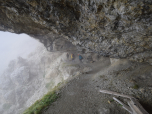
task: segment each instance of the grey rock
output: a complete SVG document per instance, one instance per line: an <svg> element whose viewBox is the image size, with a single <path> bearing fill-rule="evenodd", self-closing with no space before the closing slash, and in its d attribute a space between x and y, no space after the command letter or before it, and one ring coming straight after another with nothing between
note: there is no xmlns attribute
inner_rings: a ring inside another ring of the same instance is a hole
<svg viewBox="0 0 152 114"><path fill-rule="evenodd" d="M152 50L152 42L151 38L152 24L151 8L152 2L150 1L143 2L138 0L132 1L128 0L122 1L123 0L113 1L109 1L105 0L99 1L98 0L92 1L87 0L77 1L79 0L74 1L66 0L61 2L60 0L52 0L46 3L43 1L39 2L38 0L26 1L21 1L15 0L7 1L1 1L0 4L1 9L0 14L1 15L0 20L1 23L0 28L1 31L7 31L17 33L24 33L28 34L33 37L39 39L46 47L50 51L63 51L62 46L65 47L64 50L67 50L66 45L70 43L75 45L81 50L86 48L90 51L99 53L103 56L108 56L116 58L127 58L131 60L133 56L138 56L144 61L141 62L150 62L151 56L149 55L142 57L139 55L145 54L144 52L150 53L150 50ZM62 43L66 40L63 39L66 39L68 43ZM139 61L138 59L134 59L135 61ZM59 38L61 40L54 40Z"/></svg>

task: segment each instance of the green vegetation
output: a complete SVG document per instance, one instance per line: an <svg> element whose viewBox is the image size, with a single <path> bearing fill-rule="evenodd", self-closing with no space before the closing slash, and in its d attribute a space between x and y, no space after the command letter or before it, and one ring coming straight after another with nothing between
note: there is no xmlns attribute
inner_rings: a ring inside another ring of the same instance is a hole
<svg viewBox="0 0 152 114"><path fill-rule="evenodd" d="M112 99L108 101L113 102L115 101Z"/></svg>
<svg viewBox="0 0 152 114"><path fill-rule="evenodd" d="M119 106L123 107L123 105L119 104Z"/></svg>
<svg viewBox="0 0 152 114"><path fill-rule="evenodd" d="M44 111L43 110L48 108L48 106L49 106L59 98L59 94L56 93L56 91L59 87L61 84L60 82L54 89L55 90L53 90L49 92L45 95L44 94L43 98L37 101L31 106L26 110L22 113L25 114L40 114Z"/></svg>
<svg viewBox="0 0 152 114"><path fill-rule="evenodd" d="M105 75L101 75L98 77L102 78L105 78Z"/></svg>
<svg viewBox="0 0 152 114"><path fill-rule="evenodd" d="M133 87L135 89L139 89L139 87L136 83Z"/></svg>

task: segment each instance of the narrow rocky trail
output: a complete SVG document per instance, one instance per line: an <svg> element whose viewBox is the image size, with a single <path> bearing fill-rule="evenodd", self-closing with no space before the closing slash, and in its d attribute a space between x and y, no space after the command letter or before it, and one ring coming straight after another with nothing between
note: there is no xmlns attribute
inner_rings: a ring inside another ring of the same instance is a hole
<svg viewBox="0 0 152 114"><path fill-rule="evenodd" d="M113 96L100 93L99 94L99 89L105 89L114 91L122 93L129 95L132 95L139 99L143 104L145 104L147 110L150 106L151 108L152 98L152 89L149 85L152 80L152 76L151 78L152 73L151 71L152 67L148 64L141 65L137 63L133 63L126 60L120 60L116 62L111 63L109 58L104 58L99 61L98 62L85 64L85 66L87 66L92 67L92 71L89 72L75 77L66 84L59 92L62 96L55 102L46 110L42 113L45 114L130 114L126 111L119 105L115 102L113 102L112 98ZM145 84L142 85L138 82L142 81L136 76L140 77L142 73L144 76L145 72L147 75L145 79L146 80L150 80L148 81L146 86ZM133 87L137 83L139 87L138 89ZM141 70L139 73L139 69L145 69L143 68L147 69L146 72ZM136 82L133 81L132 78L136 78ZM151 89L151 91L146 90Z"/></svg>
<svg viewBox="0 0 152 114"><path fill-rule="evenodd" d="M46 114L80 114L84 113L87 114L91 114L96 112L96 110L93 110L97 108L96 105L98 103L95 103L98 99L96 95L98 92L93 86L89 84L90 80L92 81L92 78L94 74L98 71L102 70L102 67L105 67L105 65L100 63L93 63L91 64L86 64L89 66L94 66L91 72L90 72L86 74L82 74L82 75L77 77L69 82L62 90L61 88L61 98L60 98L48 109L49 110L43 113ZM103 62L108 65L106 66L110 65L110 62L108 58L107 60ZM96 99L95 101L93 100L93 101L90 99Z"/></svg>

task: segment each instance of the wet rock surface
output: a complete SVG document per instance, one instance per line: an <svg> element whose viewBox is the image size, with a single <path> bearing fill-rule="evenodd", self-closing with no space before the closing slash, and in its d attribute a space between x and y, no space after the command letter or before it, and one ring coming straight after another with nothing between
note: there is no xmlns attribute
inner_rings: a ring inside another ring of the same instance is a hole
<svg viewBox="0 0 152 114"><path fill-rule="evenodd" d="M78 51L88 52L89 51L98 53L99 55L112 57L113 58L127 58L134 61L143 62L147 62L152 63L152 6L152 1L148 0L110 0L20 0L6 0L4 1L0 1L0 31L6 31L13 32L18 34L25 33L33 37L38 39L46 46L49 51L54 50L54 51L62 49L62 44L60 49L55 49L54 44L58 44L57 41L62 42L62 40L72 44L76 46Z"/></svg>

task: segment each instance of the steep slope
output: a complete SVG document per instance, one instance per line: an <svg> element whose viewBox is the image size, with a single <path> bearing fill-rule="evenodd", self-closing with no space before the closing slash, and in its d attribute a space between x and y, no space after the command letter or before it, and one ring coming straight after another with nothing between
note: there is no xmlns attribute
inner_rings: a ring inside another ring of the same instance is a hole
<svg viewBox="0 0 152 114"><path fill-rule="evenodd" d="M124 58L138 62L147 62L152 64L152 0L0 0L0 31L7 31L19 34L25 33L37 39L44 44L48 51L53 52L63 52L67 51L71 53L75 53L80 52L85 55L87 59L90 59L90 52L93 52L103 56L114 58ZM61 94L62 98L53 105L46 113L61 113L62 110L65 114L70 113L104 113L125 113L120 107L114 112L114 105L109 109L107 102L106 95L105 97L100 94L94 89L96 86L103 87L128 94L133 94L137 97L143 97L146 103L151 106L151 96L149 95L151 91L151 66L144 63L140 64L127 62L119 64L114 63L112 67L108 61L108 60L103 61L100 63L87 64L83 66L83 63L87 63L91 61L85 60L81 63L78 61L66 61L66 53L61 53L63 54L56 55L53 62L51 62L54 69L50 69L49 64L49 59L45 57L43 58L41 67L44 68L44 63L48 63L46 66L47 71L42 79L45 78L44 82L47 83L47 87L52 87L52 80L54 79L56 84L58 79L55 80L55 76L61 76L65 79L81 74L85 67L89 65L95 70L89 74L81 75L78 82L73 82L78 80L75 79L70 83L69 90L63 88ZM4 78L4 83L10 83L12 88L16 85L19 85L20 80L12 84L10 80L6 81ZM104 105L99 103L99 98L103 98ZM13 74L11 78L20 78L20 76ZM106 73L104 69L106 67L111 74ZM97 65L101 69L101 73L96 69ZM140 91L135 90L139 85L141 86ZM135 85L134 89L126 88ZM6 99L13 93L8 93ZM39 63L31 62L35 64L37 68L38 64ZM83 108L83 105L88 105L88 107ZM20 72L25 68L19 68ZM64 103L66 110L62 108ZM42 51L40 58L44 54ZM59 101L62 105L57 105ZM11 107L6 104L6 108ZM0 107L2 110L5 105ZM63 99L66 99L67 105ZM74 97L77 98L75 103ZM41 72L42 76L45 72ZM71 98L70 102L67 98ZM107 65L103 67L104 63ZM13 95L11 99L15 98ZM35 70L31 71L35 73ZM36 86L37 89L40 86ZM70 93L67 91L73 91ZM2 95L1 98L6 95ZM82 98L84 98L84 103ZM95 100L91 99L95 98Z"/></svg>
<svg viewBox="0 0 152 114"><path fill-rule="evenodd" d="M41 98L45 94L49 91L53 89L58 83L63 82L69 78L91 70L89 66L83 65L82 64L79 60L77 54L77 52L73 52L75 56L74 60L69 59L71 57L67 58L67 53L65 52L50 52L45 49L45 47L41 46L29 55L27 59L25 59L21 57L19 57L15 60L11 61L8 67L5 71L0 77L0 113L3 114L19 114L21 113L35 102ZM84 53L84 62L88 62L87 58L88 54L86 56ZM91 55L93 54L89 54L89 56Z"/></svg>
<svg viewBox="0 0 152 114"><path fill-rule="evenodd" d="M45 79L46 81L46 75L51 75L50 71L54 70L59 64L56 62L60 62L63 55L62 53L51 53L47 51L44 47L41 46L36 49L36 51L32 52L27 59L21 58L23 57L19 57L15 60L12 60L9 65L7 69L5 71L0 77L0 113L3 114L10 114L14 113L15 114L19 114L23 112L26 108L30 106L36 101L42 97L45 94L52 88L58 84L60 82L64 80L64 79L61 75L50 76L50 81L48 78L46 83ZM53 63L54 62L57 64L53 65Z"/></svg>
<svg viewBox="0 0 152 114"><path fill-rule="evenodd" d="M151 72L152 67L148 64L143 64L135 63L125 60L111 60L108 58L101 58L99 62L91 63L90 63L86 65L92 66L92 71L88 72L87 74L83 74L76 77L70 81L62 88L58 92L58 94L59 92L61 97L48 108L49 109L44 110L43 114L130 114L125 110L123 109L121 105L118 104L112 100L113 95L102 94L104 93L99 93L99 89L105 89L122 93L127 95L131 95L137 98L146 110L151 114L152 112L151 108L152 106L152 84L151 86L152 78L152 70ZM125 102L125 100L121 99L122 100Z"/></svg>

